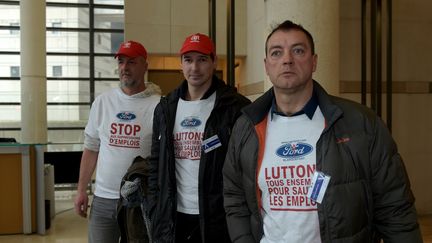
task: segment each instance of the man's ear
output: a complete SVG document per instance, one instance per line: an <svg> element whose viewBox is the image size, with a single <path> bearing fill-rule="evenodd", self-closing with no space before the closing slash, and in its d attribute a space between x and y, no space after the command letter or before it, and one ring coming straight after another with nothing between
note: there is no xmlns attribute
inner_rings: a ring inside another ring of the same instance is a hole
<svg viewBox="0 0 432 243"><path fill-rule="evenodd" d="M263 61L264 61L265 70L267 75L268 75L267 66L267 61L265 57Z"/></svg>
<svg viewBox="0 0 432 243"><path fill-rule="evenodd" d="M318 56L319 55L315 54L313 56L313 67L312 71L315 72L317 67L317 62Z"/></svg>
<svg viewBox="0 0 432 243"><path fill-rule="evenodd" d="M213 64L214 70L217 70L217 65L218 65L217 61L218 61L216 56L214 56L213 59Z"/></svg>

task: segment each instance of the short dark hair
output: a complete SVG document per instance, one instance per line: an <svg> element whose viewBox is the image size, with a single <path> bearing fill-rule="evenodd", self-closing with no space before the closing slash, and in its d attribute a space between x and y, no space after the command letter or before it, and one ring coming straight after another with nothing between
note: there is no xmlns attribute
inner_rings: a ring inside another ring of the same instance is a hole
<svg viewBox="0 0 432 243"><path fill-rule="evenodd" d="M306 36L308 40L311 47L312 53L313 54L315 54L315 50L314 41L312 35L305 29L300 25L293 22L289 20L287 20L274 27L273 29L269 35L267 37L265 44L265 54L267 57L267 50L268 52L267 46L269 38L277 31L282 31L287 32L291 30L295 30L303 32Z"/></svg>

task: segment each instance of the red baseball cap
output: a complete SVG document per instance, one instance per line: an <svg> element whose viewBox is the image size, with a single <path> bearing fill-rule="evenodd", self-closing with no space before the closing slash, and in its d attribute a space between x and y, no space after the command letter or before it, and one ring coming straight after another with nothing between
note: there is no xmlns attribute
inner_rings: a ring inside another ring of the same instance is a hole
<svg viewBox="0 0 432 243"><path fill-rule="evenodd" d="M215 48L213 41L206 35L199 33L197 33L190 36L188 36L184 42L180 51L180 55L182 55L188 52L194 51L202 53L206 55L210 55L214 56L216 55Z"/></svg>
<svg viewBox="0 0 432 243"><path fill-rule="evenodd" d="M134 58L140 56L145 57L143 58L147 59L147 52L143 45L137 42L133 41L126 41L121 44L116 54L115 53L115 57L116 59L119 55L123 55Z"/></svg>

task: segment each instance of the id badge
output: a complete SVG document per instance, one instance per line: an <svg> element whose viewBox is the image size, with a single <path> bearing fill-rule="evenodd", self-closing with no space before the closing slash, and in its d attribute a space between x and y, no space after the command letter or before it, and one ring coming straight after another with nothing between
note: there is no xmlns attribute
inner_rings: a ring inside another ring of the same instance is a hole
<svg viewBox="0 0 432 243"><path fill-rule="evenodd" d="M202 147L205 153L207 153L221 146L222 145L220 141L220 140L217 135L215 135L207 139L202 142L203 143Z"/></svg>
<svg viewBox="0 0 432 243"><path fill-rule="evenodd" d="M322 203L325 193L331 177L323 173L324 172L315 171L312 179L312 183L308 191L307 197L314 201L318 203Z"/></svg>

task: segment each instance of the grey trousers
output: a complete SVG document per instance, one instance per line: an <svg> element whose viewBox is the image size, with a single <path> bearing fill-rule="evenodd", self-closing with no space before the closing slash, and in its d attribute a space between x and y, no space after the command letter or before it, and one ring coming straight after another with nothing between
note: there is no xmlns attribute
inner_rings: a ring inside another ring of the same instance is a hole
<svg viewBox="0 0 432 243"><path fill-rule="evenodd" d="M89 217L88 236L89 243L119 243L120 233L119 227L117 221L117 205L118 199L108 199L94 196L91 208Z"/></svg>

